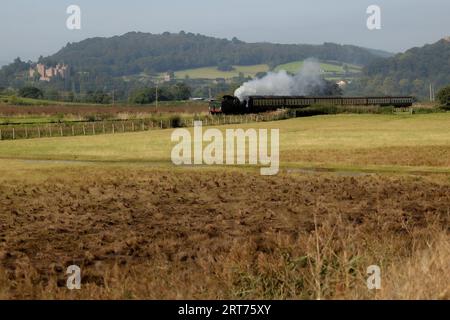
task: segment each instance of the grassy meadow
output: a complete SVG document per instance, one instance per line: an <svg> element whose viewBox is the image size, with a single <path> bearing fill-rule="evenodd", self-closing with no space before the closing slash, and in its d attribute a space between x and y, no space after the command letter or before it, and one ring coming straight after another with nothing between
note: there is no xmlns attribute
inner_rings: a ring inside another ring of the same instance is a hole
<svg viewBox="0 0 450 320"><path fill-rule="evenodd" d="M214 66L182 70L174 72L175 78L181 80L187 77L194 79L209 79L213 80L218 78L229 79L237 77L242 73L246 77L254 77L257 73L270 71L269 65L264 64L259 65L243 66L233 66L234 70L228 71L220 71ZM292 73L297 73L301 68L303 64L303 61L296 61L279 65L272 70L276 72L283 70ZM340 65L323 62L321 62L320 65L325 74L325 76L330 73L337 74L344 74L344 68ZM348 65L350 72L357 73L361 71L361 67L354 65ZM164 73L159 76L162 77Z"/></svg>
<svg viewBox="0 0 450 320"><path fill-rule="evenodd" d="M219 78L228 79L235 77L238 77L241 72L245 77L254 77L257 73L261 72L265 72L269 71L269 67L265 64L260 65L244 66L233 66L234 70L230 71L221 71L216 68L218 67L208 67L182 70L175 72L175 77L178 79L183 79L187 76L192 79L215 79Z"/></svg>
<svg viewBox="0 0 450 320"><path fill-rule="evenodd" d="M291 73L296 73L302 68L304 61L295 61L293 62L292 62L280 65L274 68L274 71L277 71L284 70ZM342 65L339 65L321 62L320 65L321 69L323 70L325 74L328 73L345 73L344 69ZM361 71L361 67L354 65L348 65L350 73L351 72L359 72Z"/></svg>
<svg viewBox="0 0 450 320"><path fill-rule="evenodd" d="M283 167L310 167L383 170L412 170L416 169L446 171L450 169L450 114L404 115L341 115L300 118L280 121L227 126L218 128L276 128L280 128L280 161ZM84 137L44 138L35 140L5 141L0 142L0 158L10 158L68 160L159 162L170 165L170 153L172 145L169 139L173 129L155 131Z"/></svg>

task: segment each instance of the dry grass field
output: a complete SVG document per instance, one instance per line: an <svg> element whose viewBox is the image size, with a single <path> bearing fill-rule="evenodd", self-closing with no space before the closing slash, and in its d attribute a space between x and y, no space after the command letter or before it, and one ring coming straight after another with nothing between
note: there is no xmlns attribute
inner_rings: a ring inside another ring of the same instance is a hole
<svg viewBox="0 0 450 320"><path fill-rule="evenodd" d="M286 299L347 298L450 298L449 277L450 248L448 240L450 184L446 176L414 177L369 175L357 177L326 174L307 176L287 173L264 179L255 172L212 170L178 170L111 167L33 165L34 179L30 181L26 176L2 178L0 202L1 206L0 220L3 227L0 236L1 298L248 298ZM375 263L383 269L383 290L375 294L365 287L366 267ZM73 263L82 268L83 288L73 293L65 287L65 269Z"/></svg>
<svg viewBox="0 0 450 320"><path fill-rule="evenodd" d="M149 299L243 298L256 299L450 299L450 161L450 118L447 114L417 116L345 116L317 117L256 124L266 128L280 128L282 169L278 176L262 177L256 167L175 167L170 164L170 130L100 136L57 138L0 142L0 258L0 298ZM73 291L66 289L66 267L73 264L80 265L82 272L82 289ZM382 290L371 291L366 288L366 268L371 265L380 265L382 273Z"/></svg>

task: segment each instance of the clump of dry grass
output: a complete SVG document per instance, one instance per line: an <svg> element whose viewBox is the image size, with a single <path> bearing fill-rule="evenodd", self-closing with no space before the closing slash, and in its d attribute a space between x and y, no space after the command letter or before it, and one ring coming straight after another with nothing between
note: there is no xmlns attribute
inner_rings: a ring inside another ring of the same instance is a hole
<svg viewBox="0 0 450 320"><path fill-rule="evenodd" d="M255 248L238 245L236 255L229 270L234 270L233 275L224 283L232 283L228 297L236 298L293 299L449 299L450 287L448 272L450 254L448 233L435 231L434 227L427 227L428 247L424 249L424 239L417 240L418 250L400 250L404 246L409 247L409 242L414 239L396 239L391 235L383 234L378 237L344 226L341 221L332 219L326 221L301 241L294 243L278 238L277 254L259 253L256 259L251 258ZM366 285L368 276L366 273L367 267L374 264L381 266L382 290L369 290ZM247 263L254 260L252 264Z"/></svg>
<svg viewBox="0 0 450 320"><path fill-rule="evenodd" d="M383 288L377 296L380 299L441 299L450 300L450 241L448 233L444 232L440 232L428 243L425 249L418 249L412 256L407 259L402 259L391 265L386 270Z"/></svg>

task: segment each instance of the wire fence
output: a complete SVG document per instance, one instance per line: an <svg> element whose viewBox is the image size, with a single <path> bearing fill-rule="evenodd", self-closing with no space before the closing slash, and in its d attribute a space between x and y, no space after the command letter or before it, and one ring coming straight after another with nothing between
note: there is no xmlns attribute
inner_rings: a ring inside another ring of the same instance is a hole
<svg viewBox="0 0 450 320"><path fill-rule="evenodd" d="M216 126L232 124L239 124L279 120L286 119L291 117L288 112L282 112L273 114L225 115L207 116L187 119L178 117L174 117L167 119L139 119L117 120L82 122L40 123L32 124L10 124L0 125L0 140L10 140L57 137L80 136L107 134L117 134L124 133L166 129L171 128L190 127L194 127L194 121L202 121L203 126Z"/></svg>

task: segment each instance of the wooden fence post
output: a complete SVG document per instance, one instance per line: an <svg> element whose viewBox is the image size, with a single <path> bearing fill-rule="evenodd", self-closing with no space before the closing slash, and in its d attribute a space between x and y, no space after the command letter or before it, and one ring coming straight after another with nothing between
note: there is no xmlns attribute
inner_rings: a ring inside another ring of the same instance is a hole
<svg viewBox="0 0 450 320"><path fill-rule="evenodd" d="M40 127L38 126L37 130L38 128L38 138L42 138L41 137Z"/></svg>
<svg viewBox="0 0 450 320"><path fill-rule="evenodd" d="M115 127L113 122L112 124L112 132L114 135L115 131Z"/></svg>
<svg viewBox="0 0 450 320"><path fill-rule="evenodd" d="M2 140L2 130L0 128L0 140Z"/></svg>
<svg viewBox="0 0 450 320"><path fill-rule="evenodd" d="M122 120L121 126L122 124L122 131L124 134L125 130L125 129L123 121Z"/></svg>
<svg viewBox="0 0 450 320"><path fill-rule="evenodd" d="M102 125L102 131L104 135L105 133L105 124L103 120Z"/></svg>
<svg viewBox="0 0 450 320"><path fill-rule="evenodd" d="M60 134L62 138L63 136L63 129L61 125L60 126Z"/></svg>
<svg viewBox="0 0 450 320"><path fill-rule="evenodd" d="M132 120L132 132L136 131L135 130L134 126L134 122Z"/></svg>
<svg viewBox="0 0 450 320"><path fill-rule="evenodd" d="M92 132L94 136L96 134L95 129L95 123L92 123Z"/></svg>
<svg viewBox="0 0 450 320"><path fill-rule="evenodd" d="M52 129L50 124L49 126L49 132L51 138L52 136Z"/></svg>
<svg viewBox="0 0 450 320"><path fill-rule="evenodd" d="M27 140L28 138L28 129L26 125L25 127L25 136Z"/></svg>
<svg viewBox="0 0 450 320"><path fill-rule="evenodd" d="M15 139L15 129L13 126L12 130L13 140Z"/></svg>
<svg viewBox="0 0 450 320"><path fill-rule="evenodd" d="M75 136L74 126L72 124L71 128L72 136Z"/></svg>
<svg viewBox="0 0 450 320"><path fill-rule="evenodd" d="M83 123L83 135L86 135L85 123L84 125Z"/></svg>

